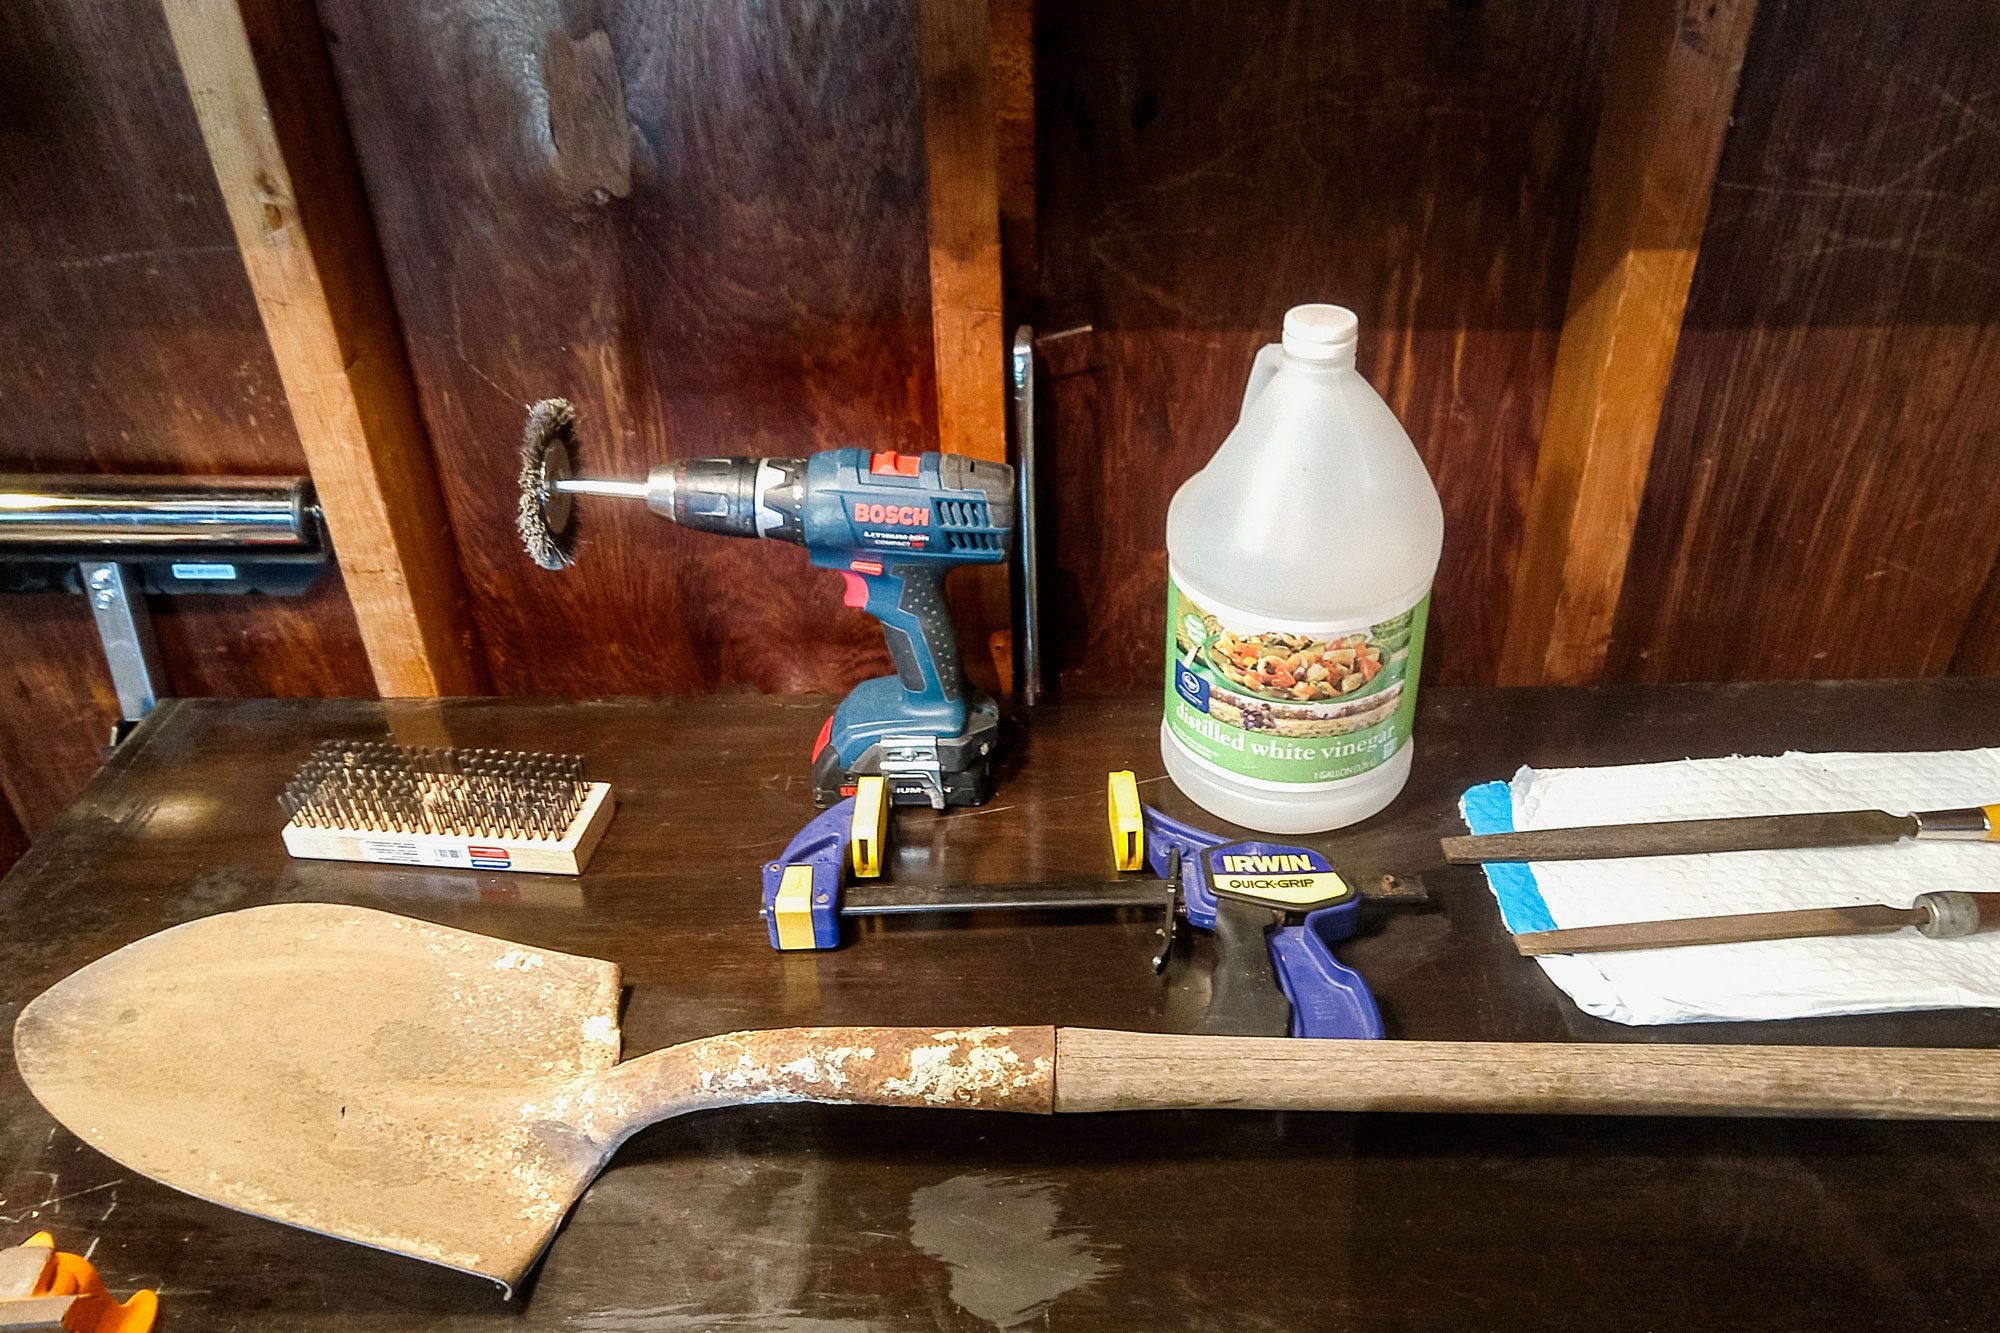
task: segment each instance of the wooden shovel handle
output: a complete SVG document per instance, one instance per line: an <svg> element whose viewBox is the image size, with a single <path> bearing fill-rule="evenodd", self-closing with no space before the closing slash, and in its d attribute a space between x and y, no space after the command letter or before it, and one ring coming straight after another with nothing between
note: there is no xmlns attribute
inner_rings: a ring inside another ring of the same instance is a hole
<svg viewBox="0 0 2000 1333"><path fill-rule="evenodd" d="M783 1029L727 1034L669 1047L577 1081L548 1110L606 1151L641 1126L691 1111L754 1103L806 1101L846 1104L1049 1113L1179 1109L1974 1119L2000 1118L2000 1050L1611 1043L1510 1043L1334 1040L1151 1034L1085 1029L983 1027L951 1030L847 1027Z"/></svg>
<svg viewBox="0 0 2000 1333"><path fill-rule="evenodd" d="M1058 1113L1151 1109L1229 1109L1640 1115L1803 1116L1921 1119L1990 1119L2000 1115L2000 1050L1855 1047L1378 1041L1186 1036L1065 1028L1057 1032L1055 1108Z"/></svg>

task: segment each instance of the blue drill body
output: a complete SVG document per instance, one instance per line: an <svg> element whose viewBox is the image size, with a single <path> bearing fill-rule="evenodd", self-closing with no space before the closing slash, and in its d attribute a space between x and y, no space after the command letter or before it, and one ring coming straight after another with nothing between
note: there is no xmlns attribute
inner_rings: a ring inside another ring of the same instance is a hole
<svg viewBox="0 0 2000 1333"><path fill-rule="evenodd" d="M822 805L837 799L859 774L883 772L896 803L977 804L985 798L988 763L997 740L997 709L991 699L967 688L943 587L944 576L956 566L1002 564L1010 554L1015 523L1013 472L1007 465L936 453L897 454L848 447L799 458L696 459L673 465L673 479L648 504L683 525L736 535L767 537L802 544L813 566L840 572L846 584L846 604L866 611L881 623L896 675L862 682L840 703L814 755L815 795Z"/></svg>

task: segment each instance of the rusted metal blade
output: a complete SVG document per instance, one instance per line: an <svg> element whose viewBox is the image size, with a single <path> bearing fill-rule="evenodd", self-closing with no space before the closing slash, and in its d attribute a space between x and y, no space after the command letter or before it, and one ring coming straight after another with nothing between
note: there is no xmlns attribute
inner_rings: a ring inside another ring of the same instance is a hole
<svg viewBox="0 0 2000 1333"><path fill-rule="evenodd" d="M1767 815L1533 830L1442 839L1444 858L1452 864L1527 861L1556 861L1800 848L1892 844L1919 833L1919 820L1914 815L1895 815L1877 809L1839 812Z"/></svg>
<svg viewBox="0 0 2000 1333"><path fill-rule="evenodd" d="M189 1194L248 1213L488 1277L512 1289L531 1268L573 1204L626 1136L665 1117L738 1104L801 1101L1050 1113L1054 1109L1054 1028L792 1028L701 1037L619 1064L616 966L358 907L286 903L221 914L151 935L79 970L29 1003L15 1025L14 1053L26 1084L45 1108L81 1139L125 1166Z"/></svg>
<svg viewBox="0 0 2000 1333"><path fill-rule="evenodd" d="M1515 935L1515 948L1524 956L1642 950L1759 941L1892 933L1927 920L1929 914L1921 907L1899 908L1881 904L1738 914L1566 928Z"/></svg>
<svg viewBox="0 0 2000 1333"><path fill-rule="evenodd" d="M553 1132L538 1105L617 1061L619 973L612 963L542 950L376 911L322 904L284 904L208 917L141 940L74 973L27 1006L16 1025L14 1053L36 1099L84 1141L131 1169L212 1203L484 1276L511 1287L529 1269L610 1151L582 1136Z"/></svg>

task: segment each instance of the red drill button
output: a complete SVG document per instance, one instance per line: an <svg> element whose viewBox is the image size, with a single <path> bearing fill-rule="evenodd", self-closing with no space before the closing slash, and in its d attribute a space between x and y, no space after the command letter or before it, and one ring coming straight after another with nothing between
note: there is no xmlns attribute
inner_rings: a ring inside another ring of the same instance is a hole
<svg viewBox="0 0 2000 1333"><path fill-rule="evenodd" d="M861 575L847 571L839 571L844 584L844 592L843 597L844 605L850 608L861 609L865 608L868 596L867 586Z"/></svg>
<svg viewBox="0 0 2000 1333"><path fill-rule="evenodd" d="M915 477L919 475L920 456L885 451L871 453L869 468L870 474Z"/></svg>

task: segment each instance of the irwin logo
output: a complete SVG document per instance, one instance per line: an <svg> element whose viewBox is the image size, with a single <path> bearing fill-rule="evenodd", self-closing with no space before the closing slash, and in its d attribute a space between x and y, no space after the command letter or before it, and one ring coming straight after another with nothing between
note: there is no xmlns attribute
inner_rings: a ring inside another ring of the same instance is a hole
<svg viewBox="0 0 2000 1333"><path fill-rule="evenodd" d="M928 506L899 506L856 501L853 507L854 520L859 523L868 523L892 526L928 526L930 513Z"/></svg>
<svg viewBox="0 0 2000 1333"><path fill-rule="evenodd" d="M1258 854L1254 855L1226 855L1222 857L1224 872L1229 873L1287 873L1310 872L1316 868L1307 854L1288 854L1274 855Z"/></svg>

